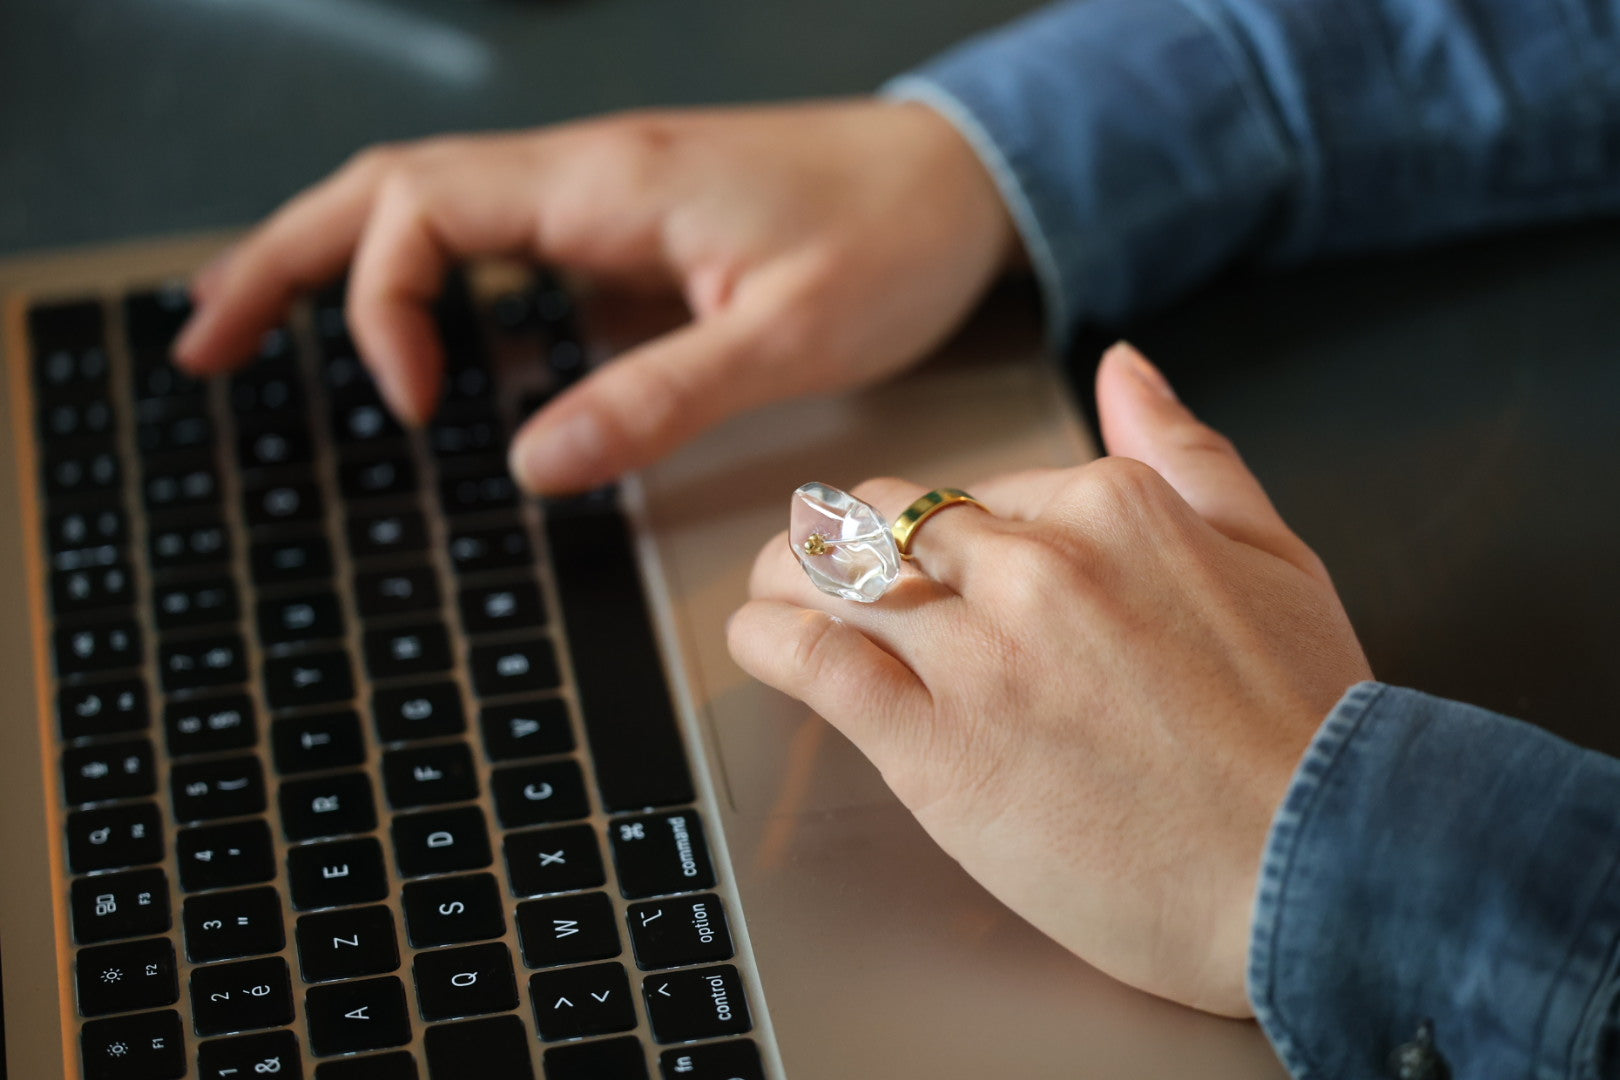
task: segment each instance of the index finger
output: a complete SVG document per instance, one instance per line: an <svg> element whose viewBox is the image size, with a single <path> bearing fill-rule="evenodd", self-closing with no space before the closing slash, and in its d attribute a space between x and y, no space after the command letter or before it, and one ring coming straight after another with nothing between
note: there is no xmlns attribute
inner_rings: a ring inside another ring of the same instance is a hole
<svg viewBox="0 0 1620 1080"><path fill-rule="evenodd" d="M391 151L378 148L363 152L330 177L291 200L242 241L223 264L212 268L207 295L175 342L174 357L181 366L198 375L214 374L234 368L254 352L264 333L282 321L295 297L335 280L347 264L363 229Z"/></svg>

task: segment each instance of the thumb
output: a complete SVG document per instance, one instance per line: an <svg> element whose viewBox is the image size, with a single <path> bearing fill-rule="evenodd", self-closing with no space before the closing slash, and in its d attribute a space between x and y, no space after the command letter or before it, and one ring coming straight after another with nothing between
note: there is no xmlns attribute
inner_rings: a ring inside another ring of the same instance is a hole
<svg viewBox="0 0 1620 1080"><path fill-rule="evenodd" d="M1318 557L1284 523L1261 486L1228 439L1199 420L1176 396L1161 372L1130 344L1121 341L1106 352L1097 372L1096 395L1104 442L1109 454L1137 459L1157 470L1205 521L1227 537L1273 554L1324 580L1328 577Z"/></svg>
<svg viewBox="0 0 1620 1080"><path fill-rule="evenodd" d="M777 350L766 319L740 305L696 320L630 350L591 375L541 411L518 432L510 452L510 468L520 484L531 491L556 495L585 490L653 461L734 413L786 396L799 388L791 367L772 362Z"/></svg>

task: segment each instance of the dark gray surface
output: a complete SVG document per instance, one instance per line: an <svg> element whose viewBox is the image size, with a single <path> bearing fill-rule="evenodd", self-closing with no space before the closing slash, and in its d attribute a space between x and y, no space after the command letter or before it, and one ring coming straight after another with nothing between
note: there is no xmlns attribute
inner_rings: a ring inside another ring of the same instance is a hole
<svg viewBox="0 0 1620 1080"><path fill-rule="evenodd" d="M1259 277L1237 276L1125 331L1164 367L1186 401L1235 440L1287 519L1330 566L1379 679L1470 701L1539 723L1583 744L1620 754L1620 224L1609 222Z"/></svg>
<svg viewBox="0 0 1620 1080"><path fill-rule="evenodd" d="M1237 439L1284 512L1333 569L1379 677L1474 701L1541 722L1588 744L1620 752L1620 443L1620 227L1604 225L1261 278L1235 277L1128 331L1166 367L1186 398ZM621 107L860 91L968 33L1033 5L1026 0L846 0L794 5L774 0L566 0L557 3L345 0L0 0L0 253L248 222L367 142L446 130L521 126Z"/></svg>

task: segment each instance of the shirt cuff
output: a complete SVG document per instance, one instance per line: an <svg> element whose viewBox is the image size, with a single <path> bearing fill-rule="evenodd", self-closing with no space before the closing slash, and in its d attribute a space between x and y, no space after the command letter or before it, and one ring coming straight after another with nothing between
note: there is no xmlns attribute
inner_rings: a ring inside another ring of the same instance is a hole
<svg viewBox="0 0 1620 1080"><path fill-rule="evenodd" d="M1198 5L1177 0L1086 0L1054 5L964 45L882 87L884 97L928 104L951 122L975 151L1000 190L1040 281L1051 340L1062 352L1080 325L1090 322L1115 323L1174 298L1224 264L1274 223L1297 169L1296 157L1254 68L1230 33Z"/></svg>
<svg viewBox="0 0 1620 1080"><path fill-rule="evenodd" d="M1352 687L1325 721L1304 757L1272 827L1261 869L1250 954L1249 995L1262 1027L1296 1080L1393 1077L1389 1056L1431 1020L1437 1047L1455 1077L1595 1078L1604 1069L1620 976L1620 762L1571 745L1534 727L1472 707L1376 683Z"/></svg>

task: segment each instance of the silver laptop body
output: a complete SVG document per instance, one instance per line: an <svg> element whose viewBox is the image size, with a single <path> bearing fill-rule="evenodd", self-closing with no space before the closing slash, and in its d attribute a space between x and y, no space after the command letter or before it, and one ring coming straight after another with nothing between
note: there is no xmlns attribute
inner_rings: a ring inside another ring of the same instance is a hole
<svg viewBox="0 0 1620 1080"><path fill-rule="evenodd" d="M985 1078L1256 1078L1282 1075L1255 1026L1203 1016L1127 989L1086 967L992 899L934 846L855 749L806 708L749 680L727 656L724 620L745 598L748 569L761 544L785 525L788 493L810 478L848 486L870 475L901 475L927 485L964 485L1003 470L1080 462L1096 453L1054 368L1044 361L1028 321L991 316L913 376L857 395L793 402L739 418L623 485L622 493L715 868L714 892L726 912L752 1040L771 1080L981 1080ZM99 1065L82 1061L66 826L51 640L53 614L25 311L32 299L92 296L111 303L125 291L187 276L226 238L210 236L54 254L0 263L0 349L5 365L0 416L9 457L0 468L0 932L7 1076L20 1080L97 1077ZM628 940L634 905L607 882L634 1004L648 1077L715 1077L699 1051L722 1038L660 1042L649 1020L650 996L683 968L643 970ZM190 983L199 967L186 956L172 820L165 819L172 928L187 1077L226 1075L201 1073ZM510 892L502 890L510 948L534 1077L547 1076L547 1051L565 1042L540 1039ZM306 1077L330 1057L311 1053L294 925L303 914L286 902L283 913L295 1011L291 1024ZM425 1021L413 1008L407 1044L425 1078ZM400 927L398 975L409 985L415 952ZM597 801L584 821L604 835L625 815L606 815ZM152 706L159 779L166 775L155 677ZM263 755L274 821L275 777L262 727L254 753ZM491 768L470 735L486 811ZM127 505L139 507L138 468L131 462L123 481ZM149 633L143 670L153 677L158 633ZM242 631L257 664L251 612L242 613ZM504 884L499 827L490 872ZM382 792L375 747L362 767ZM401 879L390 867L388 904L398 907ZM137 556L133 561L143 597L151 586ZM230 572L245 583L249 575L239 553ZM485 1076L477 1059L468 1059L465 1076ZM166 783L149 798L168 807Z"/></svg>

